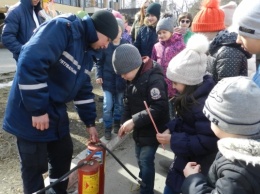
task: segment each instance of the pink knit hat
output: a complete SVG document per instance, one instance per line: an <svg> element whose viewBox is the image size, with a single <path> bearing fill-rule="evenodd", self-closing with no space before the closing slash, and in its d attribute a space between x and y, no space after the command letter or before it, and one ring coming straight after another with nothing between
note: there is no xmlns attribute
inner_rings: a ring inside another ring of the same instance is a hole
<svg viewBox="0 0 260 194"><path fill-rule="evenodd" d="M224 22L226 27L228 27L232 25L232 21L233 15L235 11L235 10L237 7L237 3L233 1L230 1L230 2L222 6L220 6L220 9L224 11L225 15L225 17Z"/></svg>

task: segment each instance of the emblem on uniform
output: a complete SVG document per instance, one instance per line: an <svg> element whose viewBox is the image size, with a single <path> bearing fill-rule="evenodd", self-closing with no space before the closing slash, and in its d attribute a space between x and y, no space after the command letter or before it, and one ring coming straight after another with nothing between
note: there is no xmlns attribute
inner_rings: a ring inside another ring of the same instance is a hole
<svg viewBox="0 0 260 194"><path fill-rule="evenodd" d="M152 88L150 91L151 97L153 100L157 100L157 99L161 98L160 90L157 88Z"/></svg>

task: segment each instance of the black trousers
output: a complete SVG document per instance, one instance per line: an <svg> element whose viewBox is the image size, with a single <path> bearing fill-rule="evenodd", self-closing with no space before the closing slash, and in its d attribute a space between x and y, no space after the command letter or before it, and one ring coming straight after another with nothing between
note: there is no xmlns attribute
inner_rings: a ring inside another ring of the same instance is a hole
<svg viewBox="0 0 260 194"><path fill-rule="evenodd" d="M70 135L68 135L57 141L47 142L33 142L17 137L17 145L19 153L24 192L26 194L31 194L43 188L44 188L44 182L42 174L49 171L50 184L56 180L70 170L70 166L72 158L73 150L73 145L72 140ZM66 191L68 183L68 179L62 181L45 193L62 194L67 193Z"/></svg>

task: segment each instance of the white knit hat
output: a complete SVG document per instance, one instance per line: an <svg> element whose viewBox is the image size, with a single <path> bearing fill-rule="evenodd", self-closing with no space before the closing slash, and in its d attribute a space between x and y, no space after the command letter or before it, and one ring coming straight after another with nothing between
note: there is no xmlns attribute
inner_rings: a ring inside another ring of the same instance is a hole
<svg viewBox="0 0 260 194"><path fill-rule="evenodd" d="M222 6L220 6L220 10L221 9L224 11L225 15L225 17L224 22L226 27L228 27L232 25L233 13L234 15L235 10L237 7L237 3L233 1L230 1L230 2Z"/></svg>
<svg viewBox="0 0 260 194"><path fill-rule="evenodd" d="M195 34L189 39L185 49L182 51L171 60L167 69L166 75L168 79L175 82L180 83L187 85L195 85L199 84L203 82L203 76L205 75L207 63L207 55L205 54L207 51L209 46L209 42L206 36L202 35L204 34Z"/></svg>

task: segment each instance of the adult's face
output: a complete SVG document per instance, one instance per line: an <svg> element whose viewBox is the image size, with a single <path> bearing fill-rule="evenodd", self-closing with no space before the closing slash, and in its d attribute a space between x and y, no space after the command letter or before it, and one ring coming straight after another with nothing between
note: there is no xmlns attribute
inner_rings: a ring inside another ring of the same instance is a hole
<svg viewBox="0 0 260 194"><path fill-rule="evenodd" d="M41 0L31 0L33 6L36 6L40 1Z"/></svg>
<svg viewBox="0 0 260 194"><path fill-rule="evenodd" d="M111 41L110 38L109 38L103 34L99 32L97 32L98 39L99 40L91 44L91 47L96 50L100 49L104 49L108 47L109 42Z"/></svg>

